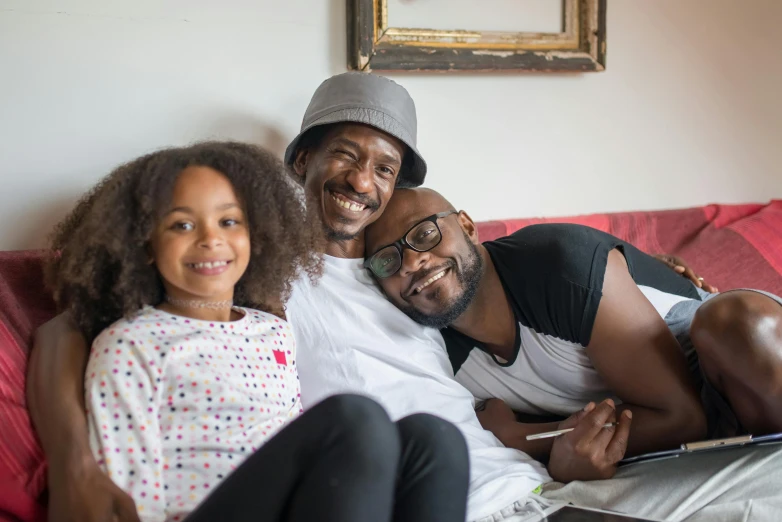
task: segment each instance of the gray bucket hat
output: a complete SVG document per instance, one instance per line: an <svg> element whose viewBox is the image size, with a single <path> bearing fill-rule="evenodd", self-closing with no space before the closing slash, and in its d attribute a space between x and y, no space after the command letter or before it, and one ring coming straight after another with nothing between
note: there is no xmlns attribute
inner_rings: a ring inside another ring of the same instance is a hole
<svg viewBox="0 0 782 522"><path fill-rule="evenodd" d="M356 72L347 72L332 77L323 82L315 92L305 113L300 132L287 148L285 155L285 162L288 166L293 164L297 147L304 134L314 127L329 124L348 122L367 124L400 140L409 148L412 155L412 161L406 161L404 169L400 173L399 186L410 187L418 186L423 183L427 169L426 164L416 147L417 131L417 120L414 102L405 88L387 78L368 73Z"/></svg>

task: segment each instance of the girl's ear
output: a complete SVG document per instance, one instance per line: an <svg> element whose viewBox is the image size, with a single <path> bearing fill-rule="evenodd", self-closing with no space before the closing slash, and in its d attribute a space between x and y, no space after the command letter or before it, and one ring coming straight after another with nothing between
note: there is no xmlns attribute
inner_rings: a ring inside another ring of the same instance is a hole
<svg viewBox="0 0 782 522"><path fill-rule="evenodd" d="M151 244L148 243L145 248L147 256L147 263L148 265L152 265L155 263L155 259L154 252L152 248Z"/></svg>
<svg viewBox="0 0 782 522"><path fill-rule="evenodd" d="M471 218L466 211L462 210L458 212L458 219L460 226L466 234L475 245L480 244L477 228L474 222Z"/></svg>

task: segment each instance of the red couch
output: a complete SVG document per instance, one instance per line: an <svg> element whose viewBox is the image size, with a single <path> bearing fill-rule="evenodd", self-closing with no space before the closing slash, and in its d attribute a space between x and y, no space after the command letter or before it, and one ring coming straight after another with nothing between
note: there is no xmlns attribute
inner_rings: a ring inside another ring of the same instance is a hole
<svg viewBox="0 0 782 522"><path fill-rule="evenodd" d="M606 214L550 219L524 219L479 223L480 236L485 240L505 235L529 224L547 222L571 222L585 224L613 234L651 253L674 253L686 259L709 282L722 290L744 287L762 288L782 296L782 199L767 204L731 205L714 205L684 210ZM42 283L41 251L0 252L0 416L0 521L29 521L45 519L45 509L40 500L45 487L46 465L25 407L24 381L27 357L35 328L54 314L54 306Z"/></svg>

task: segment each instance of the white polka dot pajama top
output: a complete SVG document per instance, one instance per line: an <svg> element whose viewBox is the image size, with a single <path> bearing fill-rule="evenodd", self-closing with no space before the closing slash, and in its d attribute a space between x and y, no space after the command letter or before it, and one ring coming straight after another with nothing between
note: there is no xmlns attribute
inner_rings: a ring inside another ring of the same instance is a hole
<svg viewBox="0 0 782 522"><path fill-rule="evenodd" d="M209 322L173 315L150 307L131 318L120 320L98 336L93 344L86 372L85 383L91 448L100 465L113 481L131 495L144 522L183 520L217 484L289 421L301 413L301 407L293 335L288 323L272 315L250 309L238 309L245 317L233 322Z"/></svg>

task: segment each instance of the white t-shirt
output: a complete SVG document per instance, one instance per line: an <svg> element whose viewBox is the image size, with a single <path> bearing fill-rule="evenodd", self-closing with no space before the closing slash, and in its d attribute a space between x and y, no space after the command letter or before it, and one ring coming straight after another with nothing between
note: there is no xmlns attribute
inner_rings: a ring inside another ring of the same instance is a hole
<svg viewBox="0 0 782 522"><path fill-rule="evenodd" d="M387 300L362 265L362 259L343 259L326 256L323 277L313 287L307 279L297 282L287 308L288 318L292 325L298 349L298 365L301 382L302 403L305 409L329 396L341 393L356 393L368 396L380 403L394 420L416 413L434 414L455 424L465 436L469 448L471 472L468 506L468 521L489 516L524 498L539 485L551 480L543 466L522 452L504 447L491 433L482 429L474 411L474 399L471 393L455 381L442 337L437 330L423 327L406 316Z"/></svg>
<svg viewBox="0 0 782 522"><path fill-rule="evenodd" d="M181 521L228 475L281 428L301 412L293 335L287 322L260 311L244 309L245 317L233 322L210 322L178 316L147 307L133 318L120 320L101 333L93 343L86 371L85 384L91 448L99 464L114 482L133 497L141 520L145 522Z"/></svg>

